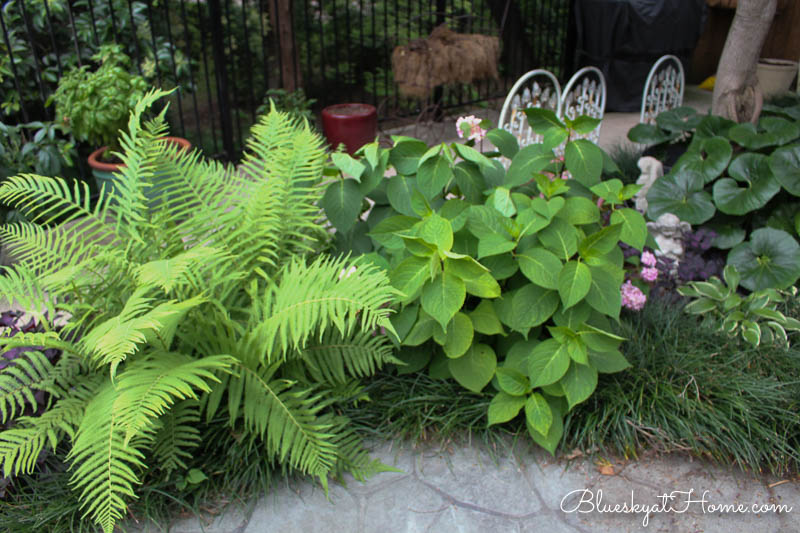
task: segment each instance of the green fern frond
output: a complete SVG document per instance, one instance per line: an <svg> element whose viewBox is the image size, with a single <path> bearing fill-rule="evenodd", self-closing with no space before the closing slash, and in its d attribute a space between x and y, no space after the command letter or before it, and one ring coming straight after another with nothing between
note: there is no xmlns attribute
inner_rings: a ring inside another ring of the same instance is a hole
<svg viewBox="0 0 800 533"><path fill-rule="evenodd" d="M48 443L54 451L64 434L74 439L75 433L83 418L86 406L88 402L86 398L71 397L59 401L45 411L40 416L30 417L21 417L13 428L0 432L0 462L4 477L15 476L21 472L27 474L32 473L42 451Z"/></svg>
<svg viewBox="0 0 800 533"><path fill-rule="evenodd" d="M207 356L199 359L183 354L166 352L155 352L128 365L125 370L117 376L117 395L114 408L119 426L124 428L126 445L130 439L163 414L178 400L199 399L196 391L211 392L210 383L219 381L214 372L227 372L236 361L232 357L224 355Z"/></svg>
<svg viewBox="0 0 800 533"><path fill-rule="evenodd" d="M342 337L350 335L356 326L368 331L381 327L391 328L388 317L392 311L384 306L394 297L395 291L389 285L385 274L376 267L363 263L354 271L350 271L351 263L344 259L320 257L308 265L298 260L291 261L282 272L277 285L270 286L261 297L254 300L250 324L251 329L243 341L244 345L240 353L257 354L269 362L285 358L292 350L302 350L315 332L320 337L333 326Z"/></svg>
<svg viewBox="0 0 800 533"><path fill-rule="evenodd" d="M153 453L161 469L167 472L178 470L185 470L187 466L184 460L190 459L193 455L188 450L197 447L201 442L200 432L196 427L200 421L198 402L188 400L178 402L160 418L161 426L155 435Z"/></svg>
<svg viewBox="0 0 800 533"><path fill-rule="evenodd" d="M2 268L0 274L0 295L14 300L10 304L26 310L33 315L37 322L43 324L45 328L49 328L51 319L56 315L54 297L54 292L42 281L34 271L22 264L18 264L11 268Z"/></svg>
<svg viewBox="0 0 800 533"><path fill-rule="evenodd" d="M105 533L112 533L116 522L122 518L126 509L125 498L137 498L133 488L139 481L136 471L145 468L143 453L131 443L126 445L124 437L125 431L119 424L117 414L114 408L118 394L110 381L106 381L95 397L86 408L86 413L91 415L83 418L68 456L73 471L70 482L76 490L80 490L81 509L85 509L84 516L91 516L102 528Z"/></svg>
<svg viewBox="0 0 800 533"><path fill-rule="evenodd" d="M169 258L152 261L138 267L135 272L136 279L139 285L151 285L160 287L167 294L171 293L175 287L192 282L195 286L224 262L231 262L232 257L223 250L208 246L210 247L196 247Z"/></svg>
<svg viewBox="0 0 800 533"><path fill-rule="evenodd" d="M0 373L0 422L4 424L9 421L29 407L35 410L38 404L34 394L38 391L43 391L50 382L50 373L53 367L46 356L38 351L28 351L11 361Z"/></svg>
<svg viewBox="0 0 800 533"><path fill-rule="evenodd" d="M263 439L270 454L302 472L317 476L326 476L335 465L337 452L330 433L330 426L319 413L330 405L330 400L315 395L311 389L296 387L292 382L274 377L279 365L266 368L254 368L242 365L238 368L240 375L230 377L228 386L230 422L236 421L240 407L247 432Z"/></svg>
<svg viewBox="0 0 800 533"><path fill-rule="evenodd" d="M366 377L372 375L386 363L396 361L392 355L392 348L385 335L377 335L373 332L357 331L346 337L342 337L336 330L327 332L319 342L309 344L299 354L300 359L305 363L312 378L316 381L322 383L345 383L352 377Z"/></svg>
<svg viewBox="0 0 800 533"><path fill-rule="evenodd" d="M398 472L398 470L371 458L367 450L363 448L362 440L350 425L350 419L339 416L334 418L333 424L336 430L337 437L336 442L338 454L336 468L332 474L340 478L341 473L348 472L358 481L364 482L377 473L391 471Z"/></svg>

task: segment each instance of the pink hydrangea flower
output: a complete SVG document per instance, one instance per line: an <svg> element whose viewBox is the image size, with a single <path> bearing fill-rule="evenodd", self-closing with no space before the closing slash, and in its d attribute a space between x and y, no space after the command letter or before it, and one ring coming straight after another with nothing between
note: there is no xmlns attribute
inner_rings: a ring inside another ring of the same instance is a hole
<svg viewBox="0 0 800 533"><path fill-rule="evenodd" d="M642 309L646 302L646 295L637 287L632 284L630 280L629 280L624 283L621 288L622 302L622 306L630 309L638 311Z"/></svg>
<svg viewBox="0 0 800 533"><path fill-rule="evenodd" d="M464 138L466 129L469 133L468 140L481 141L486 135L488 131L480 127L481 119L480 119L472 115L469 116L459 117L456 122L457 133L460 138Z"/></svg>
<svg viewBox="0 0 800 533"><path fill-rule="evenodd" d="M656 257L651 252L645 251L641 254L640 262L644 265L648 267L655 267L656 263Z"/></svg>
<svg viewBox="0 0 800 533"><path fill-rule="evenodd" d="M641 272L641 276L645 281L652 282L656 281L658 277L658 269L651 267L644 267Z"/></svg>

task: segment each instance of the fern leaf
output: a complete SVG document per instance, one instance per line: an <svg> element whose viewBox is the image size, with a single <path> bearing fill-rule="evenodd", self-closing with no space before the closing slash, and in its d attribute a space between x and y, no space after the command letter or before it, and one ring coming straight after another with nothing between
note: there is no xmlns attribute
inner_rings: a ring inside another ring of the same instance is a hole
<svg viewBox="0 0 800 533"><path fill-rule="evenodd" d="M38 351L27 351L19 357L11 361L0 372L0 413L2 417L0 421L4 424L23 412L28 407L37 408L36 392L42 391L51 383L50 376L53 367L45 355Z"/></svg>
<svg viewBox="0 0 800 533"><path fill-rule="evenodd" d="M198 399L197 390L207 393L211 391L210 383L219 381L214 372L227 371L236 362L232 357L224 355L208 356L198 359L183 354L164 352L154 352L144 359L140 359L126 367L125 371L117 375L117 388L118 394L114 408L118 420L117 424L125 430L125 443L168 410L177 400Z"/></svg>
<svg viewBox="0 0 800 533"><path fill-rule="evenodd" d="M125 445L124 428L120 427L114 407L118 394L110 381L106 381L85 410L92 416L85 416L78 430L71 450L68 456L73 471L70 482L80 492L81 507L84 511L84 516L91 516L102 528L105 533L112 533L116 522L122 518L126 509L125 498L137 498L133 488L139 481L136 471L145 468L143 453L132 443Z"/></svg>
<svg viewBox="0 0 800 533"><path fill-rule="evenodd" d="M167 413L160 418L161 427L157 432L154 440L153 453L163 471L170 472L176 470L185 470L187 466L184 460L190 459L192 455L188 450L197 447L201 441L200 433L196 426L200 423L200 418L198 404L194 401L189 400L176 403Z"/></svg>
<svg viewBox="0 0 800 533"><path fill-rule="evenodd" d="M327 332L319 342L308 345L300 353L299 357L306 365L313 379L321 383L346 383L350 377L366 377L371 375L385 363L397 361L392 357L392 348L385 335L376 335L370 332L359 331L343 338L336 330Z"/></svg>

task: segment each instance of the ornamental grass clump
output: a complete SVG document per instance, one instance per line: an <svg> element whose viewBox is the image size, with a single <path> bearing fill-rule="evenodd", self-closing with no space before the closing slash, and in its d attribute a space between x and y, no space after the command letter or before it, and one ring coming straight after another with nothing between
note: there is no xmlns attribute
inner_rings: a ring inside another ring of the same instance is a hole
<svg viewBox="0 0 800 533"><path fill-rule="evenodd" d="M43 330L0 339L0 351L35 345L24 367L14 361L0 372L0 423L11 426L0 434L0 466L7 477L33 473L42 452L48 448L70 467L70 485L80 499L83 511L107 533L126 515L128 503L147 471L182 482L202 477L187 470L201 442L199 423L225 425L227 430L215 432L226 448L255 447L281 467L314 476L327 488L327 477L350 471L359 480L381 468L367 456L348 421L333 407L358 389L358 381L392 359L387 337L372 333L380 327L392 332L388 307L395 294L383 272L368 263L319 254L329 238L317 221L325 152L320 137L303 124L273 109L253 127L244 161L237 169L204 158L197 152L182 152L160 139L165 133L164 112L142 124L143 113L165 92L151 91L136 105L121 140L123 163L114 199L103 193L92 207L87 186L34 175L15 176L0 187L0 200L14 206L32 220L0 227L0 238L14 247L20 262L0 276L0 292L35 316ZM21 410L39 406L38 391L48 395L40 416L19 416ZM69 230L47 230L41 226L56 217L73 223ZM157 175L160 203L147 202L146 192ZM69 315L69 321L58 331L51 320L59 312ZM61 357L53 363L44 355L51 349L61 350Z"/></svg>

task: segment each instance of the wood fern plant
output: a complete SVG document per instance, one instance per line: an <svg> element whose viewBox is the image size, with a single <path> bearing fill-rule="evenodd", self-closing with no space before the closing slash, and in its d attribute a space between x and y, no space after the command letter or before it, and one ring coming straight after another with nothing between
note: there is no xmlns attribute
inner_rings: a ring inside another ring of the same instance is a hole
<svg viewBox="0 0 800 533"><path fill-rule="evenodd" d="M121 138L123 167L114 197L104 196L91 208L86 185L33 175L16 176L0 186L0 200L22 211L31 221L3 226L0 238L14 248L21 261L0 276L2 295L35 314L45 331L0 339L0 349L34 345L38 350L16 359L0 375L0 464L6 477L33 471L44 448L66 448L72 483L87 514L109 533L123 514L147 468L180 473L200 438L196 423L227 413L228 422L285 466L316 477L327 488L327 477L350 471L358 480L381 468L361 447L358 437L333 407L355 383L391 359L390 345L375 331L390 327L388 306L395 294L383 272L370 264L319 254L329 235L318 225L320 186L325 156L320 139L307 125L273 109L253 127L244 162L236 169L175 148L159 139L166 131L163 114L144 122L143 114L164 92L152 91L138 103ZM63 352L54 364L40 352L55 348ZM55 331L55 316L69 316L66 326ZM44 229L48 221L68 220L56 230ZM35 397L45 391L44 410Z"/></svg>

